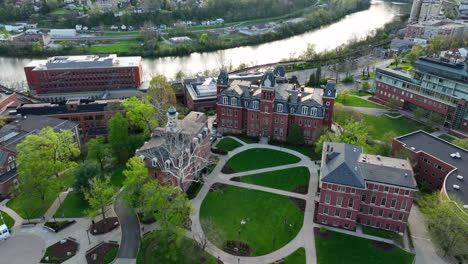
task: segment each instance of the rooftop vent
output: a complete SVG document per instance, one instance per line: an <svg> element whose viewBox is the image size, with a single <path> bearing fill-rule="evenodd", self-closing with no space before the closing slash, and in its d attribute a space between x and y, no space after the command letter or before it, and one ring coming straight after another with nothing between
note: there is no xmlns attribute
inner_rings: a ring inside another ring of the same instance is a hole
<svg viewBox="0 0 468 264"><path fill-rule="evenodd" d="M460 186L459 185L455 185L454 183L453 187L454 189L459 190L460 188Z"/></svg>
<svg viewBox="0 0 468 264"><path fill-rule="evenodd" d="M409 148L413 151L415 150L415 147L413 147Z"/></svg>
<svg viewBox="0 0 468 264"><path fill-rule="evenodd" d="M461 158L461 156L459 152L454 153L450 154L450 157L455 158Z"/></svg>
<svg viewBox="0 0 468 264"><path fill-rule="evenodd" d="M405 177L408 177L408 173L405 173Z"/></svg>
<svg viewBox="0 0 468 264"><path fill-rule="evenodd" d="M462 175L458 175L457 178L459 180L463 180L463 176Z"/></svg>

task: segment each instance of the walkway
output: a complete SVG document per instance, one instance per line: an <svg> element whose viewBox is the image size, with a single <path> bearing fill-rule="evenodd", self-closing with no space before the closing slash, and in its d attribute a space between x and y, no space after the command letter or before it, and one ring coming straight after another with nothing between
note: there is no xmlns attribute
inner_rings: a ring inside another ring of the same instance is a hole
<svg viewBox="0 0 468 264"><path fill-rule="evenodd" d="M306 200L306 205L303 225L296 237L283 247L266 255L254 257L241 257L228 254L209 242L206 249L209 253L215 257L219 257L226 264L246 263L253 264L259 264L272 263L286 257L302 246L306 250L306 264L316 264L316 258L315 242L313 232L314 227L321 227L321 225L313 223L315 207L315 197L318 181L317 167L310 158L295 151L285 148L261 144L246 144L238 140L244 145L230 152L225 156L219 156L220 160L212 172L207 178L203 187L198 194L192 201L192 206L194 209L191 214L192 224L192 233L197 237L203 237L203 231L201 226L199 213L202 202L208 193L211 186L215 183L222 183L235 186L269 192L298 198ZM265 148L277 150L289 153L299 157L301 159L298 163L256 170L230 174L225 174L220 171L226 162L231 157L241 152L253 148ZM306 166L310 172L309 190L308 194L300 194L246 183L230 181L231 177L240 177L265 172L297 167ZM394 241L340 229L331 228L327 226L327 228L335 231L389 243Z"/></svg>
<svg viewBox="0 0 468 264"><path fill-rule="evenodd" d="M119 196L114 204L114 208L120 222L122 232L120 249L118 256L119 259L136 259L140 242L140 228L138 219L132 210L125 206L124 202L121 196ZM129 263L122 260L118 263Z"/></svg>

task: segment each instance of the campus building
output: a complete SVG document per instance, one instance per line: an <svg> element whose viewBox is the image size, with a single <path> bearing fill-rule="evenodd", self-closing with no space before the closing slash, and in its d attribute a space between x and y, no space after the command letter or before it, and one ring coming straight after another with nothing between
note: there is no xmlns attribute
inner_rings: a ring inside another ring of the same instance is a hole
<svg viewBox="0 0 468 264"><path fill-rule="evenodd" d="M450 197L454 196L461 200L468 207L468 185L467 181L468 175L468 151L439 138L431 135L423 131L417 131L394 139L392 145L392 151L395 153L404 150L410 155L417 181L420 183L425 182L434 190L440 190L446 196Z"/></svg>
<svg viewBox="0 0 468 264"><path fill-rule="evenodd" d="M36 115L40 115L73 121L79 124L79 132L82 141L86 141L97 136L107 136L108 132L108 121L118 112L124 111L120 106L121 100L69 100L65 102L53 103L22 104L16 108L17 109L9 112L10 116L14 116L18 114L25 116L33 114Z"/></svg>
<svg viewBox="0 0 468 264"><path fill-rule="evenodd" d="M450 62L449 60L429 57L424 57L417 60L414 65L414 74L387 68L377 68L373 88L374 96L370 99L382 103L392 101L400 105L407 110L413 110L419 107L432 112L438 113L444 117L444 126L450 128L450 132L461 137L467 137L468 131L468 65L464 62Z"/></svg>
<svg viewBox="0 0 468 264"><path fill-rule="evenodd" d="M455 21L447 19L442 19L438 20L430 20L422 22L415 24L411 24L407 25L405 33L405 39L429 39L436 36L444 36L450 38L463 38L468 31L468 24L463 21Z"/></svg>
<svg viewBox="0 0 468 264"><path fill-rule="evenodd" d="M46 60L35 60L28 64L24 69L31 94L38 97L55 95L59 100L63 100L60 95L73 93L77 94L122 89L136 89L142 84L142 72L141 57L118 57L114 54L109 55L60 56L52 57Z"/></svg>
<svg viewBox="0 0 468 264"><path fill-rule="evenodd" d="M178 120L178 113L172 105L167 112L168 121L166 127L159 127L155 129L150 140L145 143L141 148L136 150L136 156L140 157L144 160L148 167L149 175L159 180L162 185L172 185L180 187L182 184L185 191L191 186L192 180L199 175L201 167L206 164L205 160L209 158L211 145L210 142L210 132L208 128L208 118L204 113L192 111L182 120ZM167 172L174 167L174 162L186 176L186 180L181 181L172 174Z"/></svg>
<svg viewBox="0 0 468 264"><path fill-rule="evenodd" d="M291 128L295 123L302 129L305 141L309 143L313 141L323 127L330 128L332 123L333 108L335 97L335 84L330 82L323 88L298 87L294 84L285 83L284 68L278 67L272 72L266 72L258 83L252 85L252 81L240 80L229 81L230 77L225 73L221 73L217 81L217 122L219 131L225 133L232 133L236 134L245 133L250 136L262 136L277 140L285 141Z"/></svg>
<svg viewBox="0 0 468 264"><path fill-rule="evenodd" d="M409 160L398 159L376 155L365 154L361 147L343 143L324 142L322 155L317 205L315 215L315 222L346 229L355 230L357 224L399 232L405 232L417 187Z"/></svg>

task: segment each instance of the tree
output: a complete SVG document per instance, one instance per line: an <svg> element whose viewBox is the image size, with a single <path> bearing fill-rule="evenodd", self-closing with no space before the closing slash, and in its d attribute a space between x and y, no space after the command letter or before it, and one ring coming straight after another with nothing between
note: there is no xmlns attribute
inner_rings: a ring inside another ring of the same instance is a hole
<svg viewBox="0 0 468 264"><path fill-rule="evenodd" d="M185 77L185 73L181 70L179 70L176 74L175 79L180 82L182 82L183 81Z"/></svg>
<svg viewBox="0 0 468 264"><path fill-rule="evenodd" d="M107 178L102 179L97 177L95 177L90 180L89 184L89 188L84 192L85 198L88 202L92 211L92 216L95 212L99 211L103 219L106 223L106 211L107 211L106 207L112 203L115 192L114 188L111 184L109 179Z"/></svg>
<svg viewBox="0 0 468 264"><path fill-rule="evenodd" d="M37 54L41 53L43 49L42 48L41 44L38 42L35 42L31 43L31 49L33 53Z"/></svg>
<svg viewBox="0 0 468 264"><path fill-rule="evenodd" d="M299 56L300 59L305 60L310 60L316 57L317 55L317 53L315 49L315 44L309 43L307 46L306 50Z"/></svg>
<svg viewBox="0 0 468 264"><path fill-rule="evenodd" d="M405 60L409 63L413 65L416 60L422 55L424 51L424 47L421 44L417 43L417 44L413 46L412 50L405 55Z"/></svg>
<svg viewBox="0 0 468 264"><path fill-rule="evenodd" d="M287 138L287 141L288 143L296 146L305 144L304 143L304 139L303 132L301 128L298 124L294 124L291 128L289 134Z"/></svg>
<svg viewBox="0 0 468 264"><path fill-rule="evenodd" d="M143 25L140 30L140 36L146 46L151 46L148 48L153 49L156 47L157 37L158 39L157 32L155 25L150 21L145 21Z"/></svg>
<svg viewBox="0 0 468 264"><path fill-rule="evenodd" d="M142 191L143 186L147 181L149 176L148 171L146 164L142 158L138 157L132 157L126 164L127 169L123 173L125 176L125 180L123 184L124 190L124 194L123 198L131 207L136 208L142 208L143 204L143 200Z"/></svg>
<svg viewBox="0 0 468 264"><path fill-rule="evenodd" d="M156 117L155 107L150 102L150 97L144 97L140 99L134 96L126 99L122 102L122 106L127 110L126 115L129 119L133 125L141 129L146 133L150 134L158 124Z"/></svg>
<svg viewBox="0 0 468 264"><path fill-rule="evenodd" d="M452 144L456 145L460 147L468 150L468 139L466 138L464 139L457 139L452 142Z"/></svg>
<svg viewBox="0 0 468 264"><path fill-rule="evenodd" d="M441 125L444 120L443 116L437 113L433 112L431 112L428 117L428 120L431 126L435 127L436 126Z"/></svg>
<svg viewBox="0 0 468 264"><path fill-rule="evenodd" d="M49 9L50 10L54 10L58 8L60 4L58 1L59 0L47 0L47 6Z"/></svg>
<svg viewBox="0 0 468 264"><path fill-rule="evenodd" d="M362 90L366 92L368 92L371 88L368 82L363 82L361 89Z"/></svg>
<svg viewBox="0 0 468 264"><path fill-rule="evenodd" d="M393 56L393 65L394 63L395 67L398 67L398 63L399 65L401 61L401 55L395 54Z"/></svg>
<svg viewBox="0 0 468 264"><path fill-rule="evenodd" d="M76 170L74 172L75 177L74 188L75 191L81 194L84 194L86 190L88 190L90 186L90 180L102 174L100 168L99 163L93 160L85 160L84 162L80 164Z"/></svg>
<svg viewBox="0 0 468 264"><path fill-rule="evenodd" d="M293 75L288 81L288 83L299 85L299 83L298 79L296 75Z"/></svg>
<svg viewBox="0 0 468 264"><path fill-rule="evenodd" d="M448 48L448 41L447 37L441 36L437 36L430 38L427 47L427 51L428 55L437 55L443 50L446 48Z"/></svg>
<svg viewBox="0 0 468 264"><path fill-rule="evenodd" d="M366 139L367 141L368 135L367 127L363 121L357 121L359 122L352 121L348 121L342 126L343 130L339 132L335 133L328 131L321 136L317 142L315 148L316 153L322 153L323 143L326 142L338 142L356 145L364 148L367 144Z"/></svg>
<svg viewBox="0 0 468 264"><path fill-rule="evenodd" d="M349 89L347 88L345 88L340 94L340 96L343 102L345 102L349 99L350 93Z"/></svg>
<svg viewBox="0 0 468 264"><path fill-rule="evenodd" d="M152 78L150 85L148 89L148 93L151 98L151 102L154 106L156 114L156 121L160 124L166 124L167 120L166 113L167 109L172 105L177 105L175 94L173 88L164 75L159 75Z"/></svg>
<svg viewBox="0 0 468 264"><path fill-rule="evenodd" d="M313 73L311 73L309 77L309 79L305 85L311 87L315 85L316 81L316 78L315 80L316 75Z"/></svg>
<svg viewBox="0 0 468 264"><path fill-rule="evenodd" d="M317 67L315 74L315 76L316 74L315 79L317 83L314 85L319 85L321 78L322 80L321 71L321 67L319 67L321 66Z"/></svg>
<svg viewBox="0 0 468 264"><path fill-rule="evenodd" d="M115 156L118 162L122 164L126 161L129 155L128 146L127 144L129 140L128 129L128 122L121 113L117 113L110 119L109 124L109 142L113 150Z"/></svg>
<svg viewBox="0 0 468 264"><path fill-rule="evenodd" d="M200 35L199 42L200 44L205 45L207 42L208 38L208 34L207 33L203 33Z"/></svg>
<svg viewBox="0 0 468 264"><path fill-rule="evenodd" d="M110 156L109 149L104 142L105 141L104 137L100 136L98 136L95 138L90 140L86 143L87 151L87 159L96 161L99 163L101 175L103 176L104 168L105 163L109 160Z"/></svg>
<svg viewBox="0 0 468 264"><path fill-rule="evenodd" d="M143 202L143 207L145 215L150 215L157 219L160 230L157 236L164 237L165 243L159 243L158 247L165 249L160 252L167 252L165 257L176 260L177 254L175 245L179 244L186 232L186 228L189 221L191 207L190 202L184 194L178 189L171 185L163 186L156 180L151 180L142 187ZM156 233L152 233L152 236L156 236Z"/></svg>
<svg viewBox="0 0 468 264"><path fill-rule="evenodd" d="M427 111L424 109L419 107L417 108L413 111L413 113L414 117L418 120L421 120L427 116Z"/></svg>

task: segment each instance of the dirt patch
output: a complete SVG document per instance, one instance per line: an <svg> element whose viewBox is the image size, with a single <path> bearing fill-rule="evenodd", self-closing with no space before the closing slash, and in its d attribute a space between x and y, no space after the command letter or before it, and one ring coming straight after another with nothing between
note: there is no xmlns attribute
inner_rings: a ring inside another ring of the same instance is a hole
<svg viewBox="0 0 468 264"><path fill-rule="evenodd" d="M241 178L239 177L234 177L229 180L236 182L241 182Z"/></svg>
<svg viewBox="0 0 468 264"><path fill-rule="evenodd" d="M107 233L111 231L119 226L119 221L117 217L109 217L107 218L99 221L91 225L90 230L92 235L96 235L103 234Z"/></svg>
<svg viewBox="0 0 468 264"><path fill-rule="evenodd" d="M41 262L48 263L61 263L75 255L78 249L78 243L69 239L66 239L64 244L60 241L47 248L46 253L41 261Z"/></svg>
<svg viewBox="0 0 468 264"><path fill-rule="evenodd" d="M306 202L304 199L301 199L292 197L288 197L291 202L298 208L302 211L305 212Z"/></svg>
<svg viewBox="0 0 468 264"><path fill-rule="evenodd" d="M145 219L144 213L140 212L138 213L138 217L140 221L140 223L145 224L151 224L157 221L156 220L155 218L151 216L152 217L146 217Z"/></svg>
<svg viewBox="0 0 468 264"><path fill-rule="evenodd" d="M309 185L307 184L303 185L300 185L293 189L292 192L303 194L307 194L308 193L308 189Z"/></svg>
<svg viewBox="0 0 468 264"><path fill-rule="evenodd" d="M102 244L86 254L86 259L88 264L101 264L106 254L110 251L116 248L120 248L118 244L110 243L104 243Z"/></svg>
<svg viewBox="0 0 468 264"><path fill-rule="evenodd" d="M391 252L395 250L395 246L391 244L386 243L378 241L372 240L371 243L373 247L382 251L389 252Z"/></svg>
<svg viewBox="0 0 468 264"><path fill-rule="evenodd" d="M219 192L226 188L228 185L221 183L215 183L212 185L211 186L209 191L212 192Z"/></svg>
<svg viewBox="0 0 468 264"><path fill-rule="evenodd" d="M327 240L331 238L332 232L330 230L326 230L326 232L322 233L321 231L320 233L320 228L316 227L314 227L314 233L315 237L318 237L323 240Z"/></svg>
<svg viewBox="0 0 468 264"><path fill-rule="evenodd" d="M227 174L231 174L236 172L233 168L227 165L224 165L224 166L221 171L222 173Z"/></svg>
<svg viewBox="0 0 468 264"><path fill-rule="evenodd" d="M238 256L250 256L252 249L249 245L243 242L239 241L225 241L223 244L223 251L224 251L233 255Z"/></svg>

